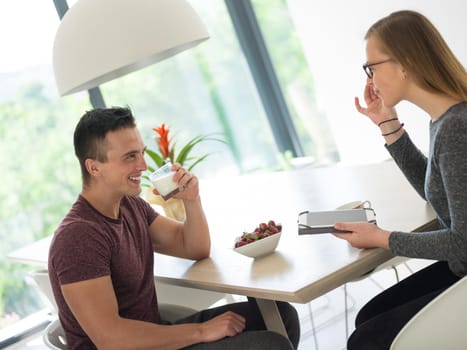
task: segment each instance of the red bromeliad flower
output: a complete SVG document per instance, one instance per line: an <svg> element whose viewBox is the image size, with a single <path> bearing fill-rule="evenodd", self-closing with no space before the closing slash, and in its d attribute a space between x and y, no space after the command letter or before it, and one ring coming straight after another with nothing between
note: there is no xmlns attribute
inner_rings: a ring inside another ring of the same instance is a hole
<svg viewBox="0 0 467 350"><path fill-rule="evenodd" d="M171 139L170 141L168 137L169 131L169 127L166 128L165 124L163 122L160 127L152 129L159 135L156 139L159 149L164 159L166 159L170 157L170 145Z"/></svg>
<svg viewBox="0 0 467 350"><path fill-rule="evenodd" d="M169 138L170 128L165 125L165 123L163 123L158 127L151 128L157 134L154 138L158 147L158 152L150 148L146 148L146 153L151 159L154 164L148 164L148 170L151 172L156 169L154 165L158 168L164 165L169 159L171 163L177 163L187 168L188 171L201 162L211 154L209 153L200 156L192 156L191 153L194 147L198 144L204 141L216 141L225 143L225 141L214 136L215 132L207 135L199 135L191 139L182 147L173 142L173 138Z"/></svg>

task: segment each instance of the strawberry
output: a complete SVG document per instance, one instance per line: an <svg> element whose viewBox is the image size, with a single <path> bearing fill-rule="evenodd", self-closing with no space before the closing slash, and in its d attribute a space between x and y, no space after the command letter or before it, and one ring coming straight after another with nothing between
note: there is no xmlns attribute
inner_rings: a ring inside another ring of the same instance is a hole
<svg viewBox="0 0 467 350"><path fill-rule="evenodd" d="M275 226L271 226L273 227L269 227L269 229L268 229L271 234L278 233L279 231L279 229Z"/></svg>
<svg viewBox="0 0 467 350"><path fill-rule="evenodd" d="M247 242L245 241L239 240L241 241L237 241L235 244L236 249L238 247L240 247L247 244Z"/></svg>
<svg viewBox="0 0 467 350"><path fill-rule="evenodd" d="M235 243L235 248L237 248L256 241L274 234L281 232L282 228L282 224L276 224L273 220L269 220L267 223L263 222L258 225L252 233L245 231L243 232L241 237L238 237Z"/></svg>

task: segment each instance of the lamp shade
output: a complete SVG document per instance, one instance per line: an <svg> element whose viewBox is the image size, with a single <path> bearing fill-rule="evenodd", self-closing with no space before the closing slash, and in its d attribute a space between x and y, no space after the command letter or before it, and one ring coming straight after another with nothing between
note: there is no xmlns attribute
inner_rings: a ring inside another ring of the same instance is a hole
<svg viewBox="0 0 467 350"><path fill-rule="evenodd" d="M184 0L80 0L69 9L63 17L56 34L53 49L53 66L56 83L61 96L93 88L101 84L167 58L196 45L209 38L206 28L192 7Z"/></svg>

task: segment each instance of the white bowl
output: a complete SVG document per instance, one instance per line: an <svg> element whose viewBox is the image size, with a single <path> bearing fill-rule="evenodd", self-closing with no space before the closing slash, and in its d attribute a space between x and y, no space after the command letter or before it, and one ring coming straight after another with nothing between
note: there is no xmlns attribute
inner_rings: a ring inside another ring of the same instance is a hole
<svg viewBox="0 0 467 350"><path fill-rule="evenodd" d="M234 248L234 251L241 254L246 256L255 258L269 254L273 252L276 248L280 240L281 232L279 232L269 236L236 248Z"/></svg>

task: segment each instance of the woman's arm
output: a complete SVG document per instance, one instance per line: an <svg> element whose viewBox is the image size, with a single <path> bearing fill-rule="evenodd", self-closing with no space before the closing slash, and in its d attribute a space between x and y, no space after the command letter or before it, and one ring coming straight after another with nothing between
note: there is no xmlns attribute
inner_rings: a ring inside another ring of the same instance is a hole
<svg viewBox="0 0 467 350"><path fill-rule="evenodd" d="M386 143L386 147L391 155L412 185L421 197L425 199L424 188L424 181L426 169L426 158L419 149L414 146L410 140L397 116L395 108L386 107L380 96L374 91L374 87L372 82L369 78L364 90L364 99L367 106L365 107L361 106L359 99L355 96L355 106L358 111L369 118L373 123L379 127L381 134L384 138Z"/></svg>

